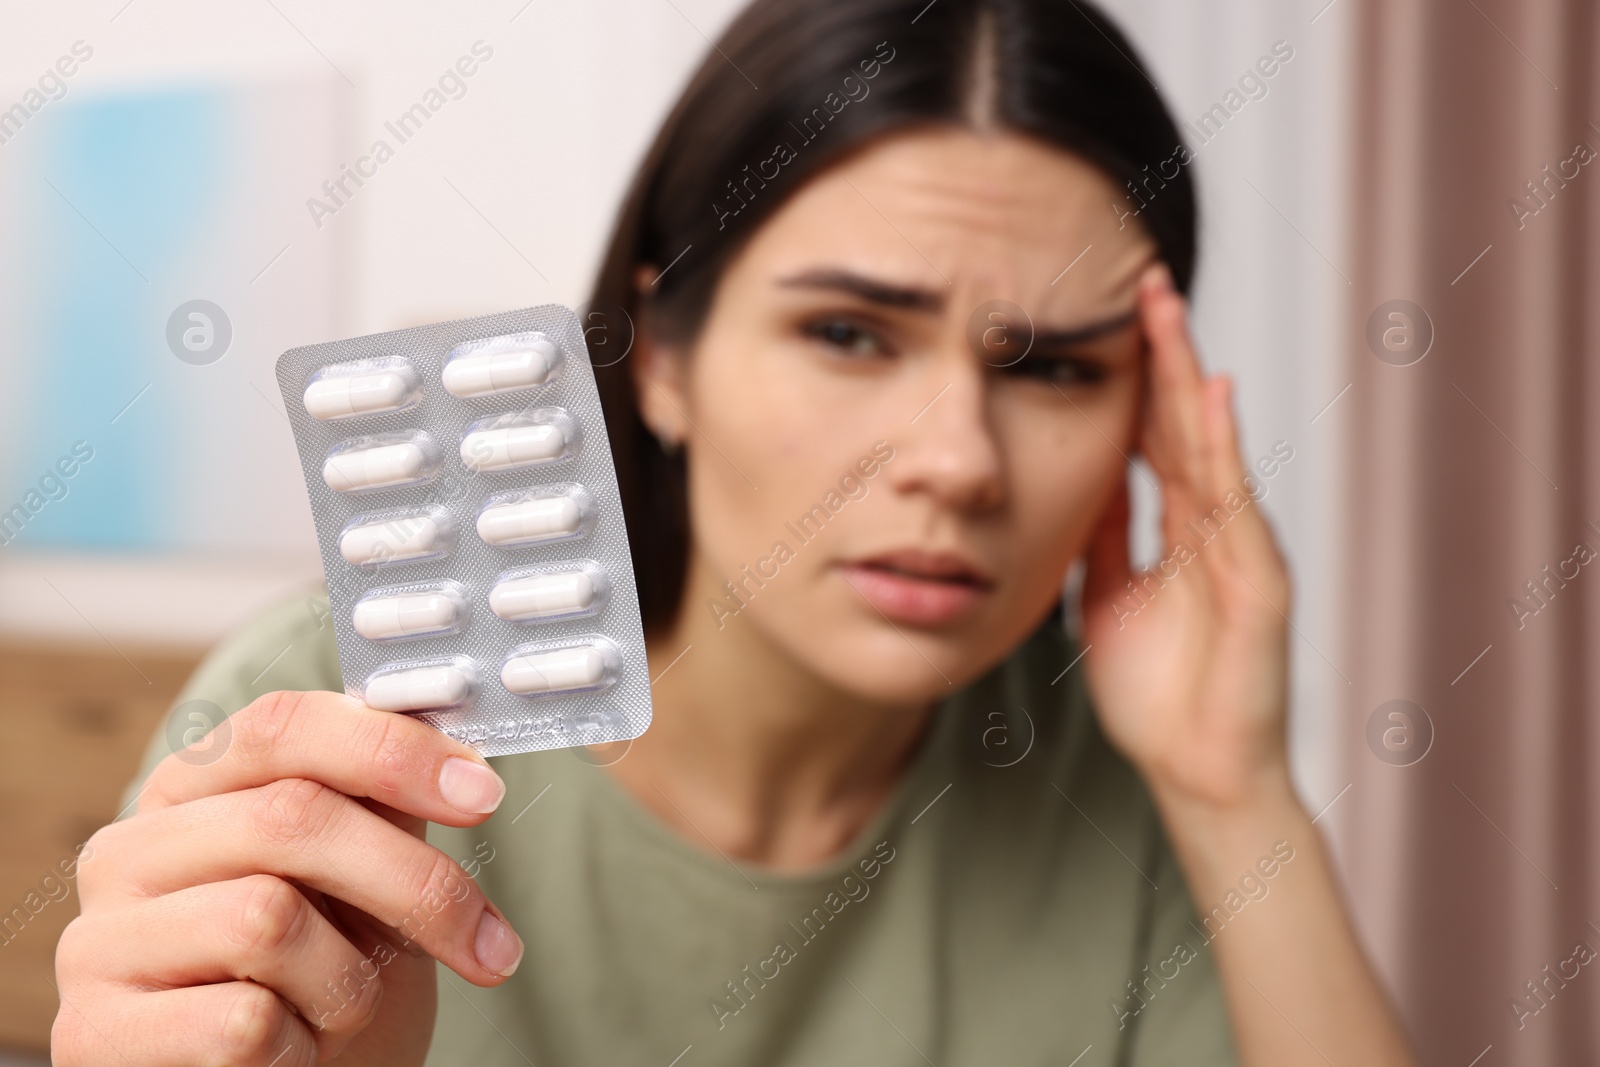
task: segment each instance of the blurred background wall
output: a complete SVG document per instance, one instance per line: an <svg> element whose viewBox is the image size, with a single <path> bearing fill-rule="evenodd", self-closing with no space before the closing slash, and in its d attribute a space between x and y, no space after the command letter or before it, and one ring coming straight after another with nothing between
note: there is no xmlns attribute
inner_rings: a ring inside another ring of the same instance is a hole
<svg viewBox="0 0 1600 1067"><path fill-rule="evenodd" d="M513 0L458 4L99 0L7 8L0 43L0 109L23 101L28 115L0 129L0 507L23 504L27 520L0 534L0 906L22 900L72 847L114 814L114 798L187 671L213 640L273 600L321 581L308 510L271 365L290 346L541 302L581 303L630 169L688 73L738 5L737 0ZM1361 773L1394 771L1360 740L1378 690L1360 683L1357 657L1373 604L1348 592L1353 545L1352 435L1370 432L1364 419L1405 417L1358 405L1368 304L1417 289L1365 279L1383 263L1372 225L1357 226L1357 153L1389 104L1367 85L1375 56L1402 67L1410 53L1377 50L1376 5L1362 0L1108 0L1151 65L1196 153L1203 228L1195 323L1208 365L1235 373L1248 457L1285 442L1295 451L1264 500L1295 572L1293 751L1298 785L1349 868L1400 872L1357 882L1357 908L1389 980L1421 981L1416 947L1399 949L1405 876L1369 829L1383 815L1380 789L1354 788ZM42 1048L55 1005L48 960L75 903L52 903L0 951L0 1043ZM1471 123L1448 97L1390 133L1401 144L1428 122ZM1517 983L1498 971L1477 988L1473 1011L1502 1012ZM387 127L433 89L442 103L402 140ZM1408 1010L1436 1011L1452 979L1433 974L1433 995L1400 990ZM1141 499L1140 550L1155 557L1152 500ZM1273 77L1245 79L1266 55L1280 59ZM1411 234L1414 218L1401 212L1381 224ZM440 83L464 56L474 73ZM363 163L381 138L393 155ZM1510 0L1483 4L1510 19Z"/></svg>

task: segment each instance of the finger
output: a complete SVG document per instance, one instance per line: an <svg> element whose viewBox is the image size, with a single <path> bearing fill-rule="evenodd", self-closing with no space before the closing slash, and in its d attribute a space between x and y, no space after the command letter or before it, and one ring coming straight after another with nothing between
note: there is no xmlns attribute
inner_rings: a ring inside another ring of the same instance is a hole
<svg viewBox="0 0 1600 1067"><path fill-rule="evenodd" d="M79 886L85 911L107 896L130 900L176 892L187 887L263 873L293 880L354 906L476 985L497 985L521 960L522 943L472 879L451 858L330 787L305 779L285 779L262 787L200 799L148 813L103 829L97 837L97 863L121 873L115 886Z"/></svg>
<svg viewBox="0 0 1600 1067"><path fill-rule="evenodd" d="M419 838L424 838L428 821L424 819L396 809L369 798L359 798L358 803L401 829Z"/></svg>
<svg viewBox="0 0 1600 1067"><path fill-rule="evenodd" d="M169 756L157 766L139 803L141 813L204 797L258 787L287 777L319 781L349 796L366 797L423 819L456 826L476 825L502 801L506 786L483 758L467 746L409 716L376 711L343 694L278 692L261 697L216 728L230 732L223 756L205 764L185 760L185 750Z"/></svg>
<svg viewBox="0 0 1600 1067"><path fill-rule="evenodd" d="M1203 398L1207 461L1210 476L1211 496L1219 495L1227 489L1243 487L1244 470L1235 421L1232 414L1233 380L1228 375L1218 374L1205 381Z"/></svg>
<svg viewBox="0 0 1600 1067"><path fill-rule="evenodd" d="M1219 375L1207 383L1206 410L1209 467L1213 486L1212 498L1221 501L1230 516L1226 537L1219 539L1218 563L1241 568L1253 587L1281 612L1287 609L1287 572L1270 527L1252 495L1239 439L1238 425L1233 408L1233 384L1230 377Z"/></svg>
<svg viewBox="0 0 1600 1067"><path fill-rule="evenodd" d="M279 878L258 874L232 880L195 886L112 910L83 915L65 931L57 949L58 966L139 989L182 987L248 980L271 988L309 1022L323 1058L331 1058L372 1021L382 992L380 967L395 958L395 949L363 954L332 925L298 888ZM128 958L131 966L114 963L122 957L104 952L107 943L137 943L140 951Z"/></svg>
<svg viewBox="0 0 1600 1067"><path fill-rule="evenodd" d="M1242 481L1242 469L1237 456L1237 443L1232 438L1232 420L1225 406L1231 384L1225 375L1216 375L1202 382L1199 400L1202 419L1202 446L1199 454L1202 465L1202 492L1196 503L1197 527L1206 530L1207 568L1215 573L1237 565L1238 531L1255 516Z"/></svg>
<svg viewBox="0 0 1600 1067"><path fill-rule="evenodd" d="M272 990L252 982L243 981L187 988L92 997L96 1012L92 1020L79 1012L66 994L51 1039L52 1063L60 1067L84 1067L136 1063L144 1067L192 1067L196 1064L224 1063L244 1067L311 1067L318 1062L318 1047L307 1026Z"/></svg>
<svg viewBox="0 0 1600 1067"><path fill-rule="evenodd" d="M1201 394L1201 376L1197 355L1189 337L1183 298L1172 288L1170 273L1164 264L1153 265L1140 280L1140 307L1143 325L1150 345L1150 395L1141 449L1166 484L1186 487L1191 498L1198 500L1203 494L1204 419Z"/></svg>

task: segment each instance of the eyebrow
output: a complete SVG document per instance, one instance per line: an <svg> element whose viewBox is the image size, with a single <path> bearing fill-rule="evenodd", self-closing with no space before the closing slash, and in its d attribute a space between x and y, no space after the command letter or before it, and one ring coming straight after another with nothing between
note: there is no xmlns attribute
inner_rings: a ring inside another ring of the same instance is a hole
<svg viewBox="0 0 1600 1067"><path fill-rule="evenodd" d="M945 297L935 290L886 282L840 268L815 268L778 280L779 287L819 290L842 293L882 307L917 311L938 312L945 306ZM1068 346L1082 343L1119 331L1138 319L1138 308L1133 308L1078 327L1065 330L1039 332L1033 340L1037 346Z"/></svg>
<svg viewBox="0 0 1600 1067"><path fill-rule="evenodd" d="M1137 321L1139 313L1137 307L1080 327L1067 330L1042 332L1037 334L1034 340L1035 345L1046 347L1053 346L1069 346L1086 342L1121 330Z"/></svg>
<svg viewBox="0 0 1600 1067"><path fill-rule="evenodd" d="M845 293L871 303L894 308L925 311L937 311L942 309L944 301L941 295L932 290L911 286L903 286L881 281L847 270L835 268L816 268L778 280L780 287L812 289Z"/></svg>

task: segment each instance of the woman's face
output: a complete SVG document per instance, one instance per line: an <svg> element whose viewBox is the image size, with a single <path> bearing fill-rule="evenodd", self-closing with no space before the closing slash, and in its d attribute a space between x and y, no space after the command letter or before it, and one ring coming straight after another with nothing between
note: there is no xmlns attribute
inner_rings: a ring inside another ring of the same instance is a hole
<svg viewBox="0 0 1600 1067"><path fill-rule="evenodd" d="M946 695L1003 659L1042 619L1059 596L1065 572L1124 476L1125 455L1133 452L1142 386L1142 338L1133 315L1137 277L1156 252L1140 226L1118 223L1119 190L1101 172L1078 158L1021 136L942 129L903 133L877 141L809 181L757 231L722 276L702 331L689 353L649 350L639 366L640 402L648 422L683 439L687 460L693 550L678 628L714 641L737 629L839 689L874 702L917 705ZM1022 308L1026 319L992 306L998 300Z"/></svg>

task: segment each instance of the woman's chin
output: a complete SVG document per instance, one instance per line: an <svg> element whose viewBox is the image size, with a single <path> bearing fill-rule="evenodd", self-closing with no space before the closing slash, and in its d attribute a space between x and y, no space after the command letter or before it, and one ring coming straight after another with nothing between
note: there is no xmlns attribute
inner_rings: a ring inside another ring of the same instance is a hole
<svg viewBox="0 0 1600 1067"><path fill-rule="evenodd" d="M979 648L975 636L964 639L952 632L934 635L896 628L882 619L840 619L834 626L820 627L816 633L829 635L820 642L811 634L799 658L830 685L865 702L891 707L920 708L951 695L989 668L978 656Z"/></svg>

